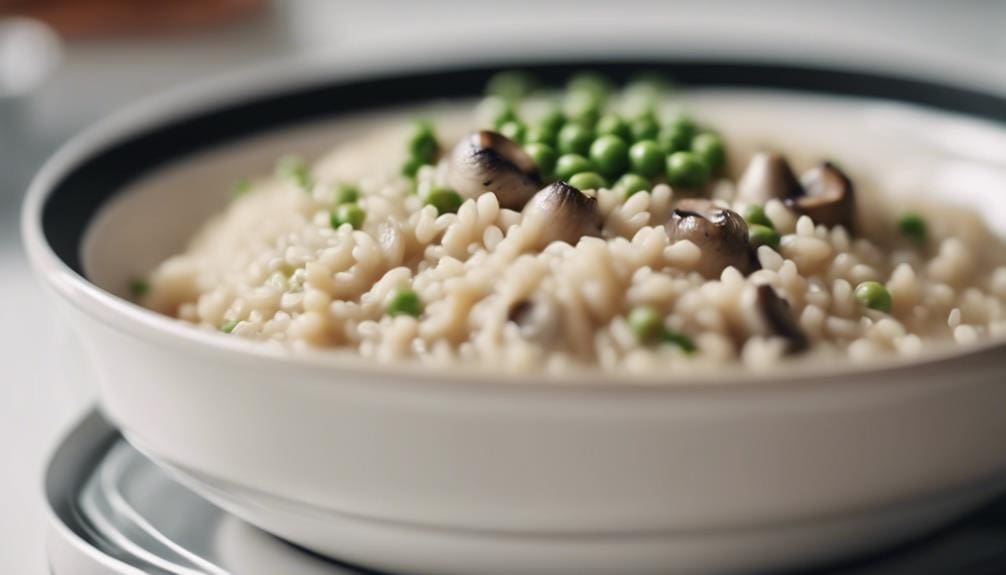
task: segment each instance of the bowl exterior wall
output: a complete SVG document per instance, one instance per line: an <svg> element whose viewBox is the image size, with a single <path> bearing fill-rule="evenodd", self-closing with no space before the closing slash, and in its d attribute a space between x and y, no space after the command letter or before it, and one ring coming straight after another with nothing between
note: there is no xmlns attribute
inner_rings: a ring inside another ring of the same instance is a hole
<svg viewBox="0 0 1006 575"><path fill-rule="evenodd" d="M902 371L893 382L890 374L859 375L874 380L800 384L771 388L640 389L502 386L475 381L465 385L394 380L264 358L260 361L195 346L194 342L166 343L114 324L118 319L68 305L95 369L103 408L136 444L155 458L269 500L366 518L452 528L533 532L623 532L739 528L856 512L957 489L990 478L1006 466L1006 382L995 356L972 358L967 370L951 361L934 368Z"/></svg>

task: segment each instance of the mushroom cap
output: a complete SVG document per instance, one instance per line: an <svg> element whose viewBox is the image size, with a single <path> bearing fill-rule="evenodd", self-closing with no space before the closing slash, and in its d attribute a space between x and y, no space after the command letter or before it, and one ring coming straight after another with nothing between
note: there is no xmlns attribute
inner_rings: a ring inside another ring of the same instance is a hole
<svg viewBox="0 0 1006 575"><path fill-rule="evenodd" d="M753 156L738 182L737 189L737 199L747 203L764 203L771 199L783 199L804 194L803 190L797 178L785 157L780 154L772 152L760 152Z"/></svg>
<svg viewBox="0 0 1006 575"><path fill-rule="evenodd" d="M471 133L457 143L452 151L448 174L448 179L451 186L464 197L475 197L486 192L492 192L497 198L501 207L516 210L521 209L540 187L541 183L538 167L530 156L515 142L496 132L484 130Z"/></svg>
<svg viewBox="0 0 1006 575"><path fill-rule="evenodd" d="M802 330L793 315L789 302L779 296L773 287L767 284L763 284L756 287L755 305L763 327L769 335L783 338L787 343L787 353L795 353L805 350L809 345L807 337Z"/></svg>
<svg viewBox="0 0 1006 575"><path fill-rule="evenodd" d="M697 271L708 279L718 279L726 267L733 266L746 275L758 267L748 239L748 227L742 216L731 210L717 206L709 200L699 199L685 199L677 203L665 227L672 242L688 240L700 248L702 254L698 266Z"/></svg>
<svg viewBox="0 0 1006 575"><path fill-rule="evenodd" d="M803 194L787 199L787 204L799 213L810 217L814 222L830 228L841 225L852 233L855 220L855 203L852 183L850 179L832 163L825 161L804 173L801 179Z"/></svg>
<svg viewBox="0 0 1006 575"><path fill-rule="evenodd" d="M560 241L575 245L582 236L599 236L601 232L602 216L598 209L596 199L585 194L576 188L562 181L557 181L538 191L527 203L523 211L523 222L532 232L538 234L533 246L540 249L555 241Z"/></svg>

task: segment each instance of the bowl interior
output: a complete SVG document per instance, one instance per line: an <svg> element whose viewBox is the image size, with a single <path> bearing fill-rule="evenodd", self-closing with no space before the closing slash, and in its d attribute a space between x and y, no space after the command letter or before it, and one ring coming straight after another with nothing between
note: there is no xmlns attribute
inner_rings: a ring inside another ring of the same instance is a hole
<svg viewBox="0 0 1006 575"><path fill-rule="evenodd" d="M979 235L983 226L973 225L977 217L999 236L1006 236L1006 128L966 116L913 105L873 99L815 95L788 91L729 88L690 89L682 95L682 102L700 118L724 134L730 147L731 169L737 173L755 150L768 148L785 152L799 171L822 159L831 159L853 174L865 233L880 241L889 234L891 213L907 209L934 212L935 218L957 235ZM107 203L89 223L80 254L83 270L90 281L110 292L124 297L130 279L147 273L163 259L183 249L187 238L213 214L223 209L232 196L233 183L243 177L269 174L276 158L292 152L314 160L331 149L383 130L393 131L418 115L446 119L466 116L470 99L421 103L344 116L243 138L213 149L183 157L142 176ZM389 170L396 159L362 158L370 170ZM958 214L930 206L934 202L964 209Z"/></svg>

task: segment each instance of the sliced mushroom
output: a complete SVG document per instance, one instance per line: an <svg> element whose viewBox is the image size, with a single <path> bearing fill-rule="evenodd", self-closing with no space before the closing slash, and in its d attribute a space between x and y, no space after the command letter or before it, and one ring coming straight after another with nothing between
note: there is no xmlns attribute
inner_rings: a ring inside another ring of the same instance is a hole
<svg viewBox="0 0 1006 575"><path fill-rule="evenodd" d="M758 267L757 261L748 240L748 227L743 218L734 211L716 206L710 200L696 199L687 199L678 202L665 226L671 241L688 240L700 248L702 254L697 271L709 279L717 279L726 267L733 266L746 275Z"/></svg>
<svg viewBox="0 0 1006 575"><path fill-rule="evenodd" d="M737 199L747 203L763 203L771 199L780 199L790 208L800 214L809 216L815 223L831 227L841 225L853 232L855 207L852 183L847 176L831 163L824 162L804 173L799 182L785 158L779 154L763 152L753 157L738 183Z"/></svg>
<svg viewBox="0 0 1006 575"><path fill-rule="evenodd" d="M553 344L561 333L561 308L554 299L549 296L540 296L532 299L524 299L517 302L510 308L507 319L518 327L518 332L523 339L544 344Z"/></svg>
<svg viewBox="0 0 1006 575"><path fill-rule="evenodd" d="M787 200L786 204L799 213L810 217L814 222L829 227L842 226L852 233L854 225L855 205L852 183L846 175L830 162L824 162L804 173L801 179L802 193Z"/></svg>
<svg viewBox="0 0 1006 575"><path fill-rule="evenodd" d="M532 247L540 249L555 241L560 241L575 245L582 236L599 236L601 231L602 217L598 209L596 200L564 182L557 181L538 191L527 204L523 211L523 222L536 237Z"/></svg>
<svg viewBox="0 0 1006 575"><path fill-rule="evenodd" d="M803 191L797 178L786 159L781 154L766 152L762 152L753 156L738 183L737 199L746 203L764 203L771 199L782 199L802 195Z"/></svg>
<svg viewBox="0 0 1006 575"><path fill-rule="evenodd" d="M778 296L774 288L766 284L757 286L755 305L765 327L769 334L787 340L787 353L795 353L805 350L808 346L808 339L794 318L789 303L784 299Z"/></svg>
<svg viewBox="0 0 1006 575"><path fill-rule="evenodd" d="M517 210L521 209L540 187L541 183L538 167L529 155L515 142L497 132L489 131L479 131L466 136L453 148L448 175L450 185L464 197L475 197L488 191L495 194L501 207Z"/></svg>

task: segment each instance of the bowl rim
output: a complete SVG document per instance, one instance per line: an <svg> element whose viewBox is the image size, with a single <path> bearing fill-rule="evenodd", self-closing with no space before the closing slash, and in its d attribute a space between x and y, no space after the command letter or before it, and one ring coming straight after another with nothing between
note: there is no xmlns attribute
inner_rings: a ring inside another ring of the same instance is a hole
<svg viewBox="0 0 1006 575"><path fill-rule="evenodd" d="M512 62L475 63L463 60L423 66L345 65L334 71L325 60L299 59L221 76L147 98L99 121L70 139L48 159L30 183L21 212L22 240L34 272L74 307L110 327L161 344L183 347L191 353L216 353L219 360L266 367L287 364L338 374L375 378L390 384L419 382L451 388L570 389L609 393L649 391L660 393L711 392L815 387L868 381L873 385L903 380L913 374L955 374L966 364L970 370L1006 369L1006 363L993 360L1006 349L1006 338L992 338L975 344L942 346L920 358L889 357L851 366L836 361L807 372L805 362L792 362L764 371L744 370L742 365L683 373L677 381L667 382L657 373L620 375L590 366L560 374L537 371L524 373L494 372L466 363L433 368L411 360L378 365L348 350L292 349L203 330L145 308L109 292L90 282L80 269L79 247L95 214L133 180L118 182L83 220L83 229L70 257L58 253L45 229L45 211L53 194L76 172L103 154L169 128L242 106L270 106L297 94L405 82L433 89L434 80L449 77L471 82L501 70L520 69L564 75L587 68L618 77L640 70L661 69L686 86L764 88L811 94L881 99L959 113L993 124L1006 115L1006 98L987 92L922 79L822 65L781 64L770 61L715 59L679 59L646 55L600 62L561 58L541 61L519 58ZM205 150L235 143L241 136L262 134L302 123L313 117L331 118L368 109L350 106L252 127L207 143ZM133 179L147 175L160 166L156 163L134 170ZM201 149L197 147L162 160L169 163ZM459 95L477 95L480 81ZM409 96L400 103L422 103L423 97Z"/></svg>

